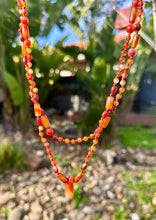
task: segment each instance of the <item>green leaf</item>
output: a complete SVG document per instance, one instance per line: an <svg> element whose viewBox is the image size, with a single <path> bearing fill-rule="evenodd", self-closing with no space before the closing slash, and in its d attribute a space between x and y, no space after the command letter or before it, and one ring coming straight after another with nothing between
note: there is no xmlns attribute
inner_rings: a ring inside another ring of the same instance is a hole
<svg viewBox="0 0 156 220"><path fill-rule="evenodd" d="M9 89L11 97L12 97L13 103L14 105L18 106L22 105L24 100L24 96L22 88L18 82L16 78L9 73L5 72L4 74L4 78L5 82L7 85Z"/></svg>

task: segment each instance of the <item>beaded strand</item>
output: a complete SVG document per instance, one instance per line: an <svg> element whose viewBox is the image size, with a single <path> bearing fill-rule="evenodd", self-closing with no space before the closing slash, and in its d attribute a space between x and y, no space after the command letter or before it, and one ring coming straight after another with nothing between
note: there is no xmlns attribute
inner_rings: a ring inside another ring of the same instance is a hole
<svg viewBox="0 0 156 220"><path fill-rule="evenodd" d="M71 139L67 138L59 137L55 134L52 128L50 128L50 124L48 119L40 105L38 101L39 100L38 91L33 75L32 62L31 47L31 42L29 39L30 35L28 25L29 21L27 17L26 18L27 13L26 9L27 5L25 0L16 0L19 8L20 20L19 29L20 39L22 43L22 49L23 61L25 66L26 74L26 78L28 79L29 87L29 95L31 98L31 100L34 104L34 112L38 126L39 134L41 138L41 142L43 143L50 160L53 167L53 170L59 180L66 184L65 194L69 199L73 199L73 192L74 190L73 185L74 181L76 183L80 181L84 175L84 171L87 167L88 162L90 161L90 157L92 157L99 139L100 135L104 128L106 128L110 121L110 115L113 114L116 108L119 104L119 101L122 97L122 95L125 91L126 79L128 76L127 72L130 70L130 67L133 63L133 59L136 54L135 49L139 41L140 37L138 33L140 31L141 27L140 23L142 19L143 9L143 0L132 0L132 9L129 21L129 25L127 27L127 34L126 41L123 46L124 49L121 51L121 55L119 59L120 64L119 69L113 81L113 85L111 89L110 94L106 101L106 110L103 112L99 121L99 125L91 135L87 136L82 137L84 138ZM73 144L80 143L92 139L92 144L85 159L85 163L81 167L81 171L76 174L75 177L71 176L67 177L61 173L60 173L53 155L49 147L50 145L46 138L45 133L52 138L61 142ZM135 33L131 42L131 34L135 31ZM125 63L125 56L128 54L129 57ZM120 82L118 94L117 91L117 84ZM128 49L130 45L130 49Z"/></svg>

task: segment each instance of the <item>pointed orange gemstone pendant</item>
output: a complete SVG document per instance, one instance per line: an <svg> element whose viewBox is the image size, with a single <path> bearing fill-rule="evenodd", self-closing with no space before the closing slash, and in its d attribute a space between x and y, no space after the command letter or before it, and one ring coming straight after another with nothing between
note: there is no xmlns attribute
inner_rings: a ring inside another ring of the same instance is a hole
<svg viewBox="0 0 156 220"><path fill-rule="evenodd" d="M68 199L72 200L74 196L74 189L73 180L73 176L69 176L68 181L65 188L65 195Z"/></svg>

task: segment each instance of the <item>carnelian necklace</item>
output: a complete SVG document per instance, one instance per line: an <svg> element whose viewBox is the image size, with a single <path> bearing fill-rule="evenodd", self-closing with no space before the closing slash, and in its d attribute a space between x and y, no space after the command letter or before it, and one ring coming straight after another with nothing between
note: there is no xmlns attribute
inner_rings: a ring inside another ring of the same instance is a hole
<svg viewBox="0 0 156 220"><path fill-rule="evenodd" d="M121 51L121 55L119 59L120 64L118 68L119 69L113 81L113 85L109 96L106 101L106 105L105 110L100 118L98 126L93 133L88 136L82 138L72 139L67 138L59 137L55 135L53 129L50 128L50 124L48 119L40 105L38 101L39 100L38 91L35 81L34 81L32 65L31 61L32 59L30 45L31 47L31 42L29 39L29 30L28 26L29 21L26 16L27 12L26 8L27 6L25 0L16 0L19 8L20 20L19 29L20 39L22 43L22 50L23 60L25 67L26 73L26 77L30 86L29 87L29 93L31 100L34 104L34 112L38 126L39 134L44 145L46 149L46 153L49 154L49 158L53 167L53 170L59 180L66 184L65 191L66 198L73 199L74 193L74 184L80 181L84 175L84 171L87 167L87 165L95 150L95 147L98 143L98 139L100 135L104 128L106 128L110 120L110 115L114 112L116 108L119 104L119 100L121 99L124 92L126 83L125 79L128 77L127 73L130 69L130 67L133 63L133 58L136 54L135 49L139 41L140 37L138 33L140 31L141 27L140 23L142 19L143 9L143 0L132 0L132 9L129 21L129 25L127 27L127 34L126 41L123 46L123 50ZM85 163L81 166L81 170L77 173L75 177L71 176L67 177L61 173L60 173L55 161L47 140L46 135L50 136L54 139L60 142L75 144L92 139L92 144L85 159ZM120 84L119 89L117 94L117 86L118 82ZM135 32L135 33L131 41L131 33ZM125 57L128 53L128 59L125 59Z"/></svg>

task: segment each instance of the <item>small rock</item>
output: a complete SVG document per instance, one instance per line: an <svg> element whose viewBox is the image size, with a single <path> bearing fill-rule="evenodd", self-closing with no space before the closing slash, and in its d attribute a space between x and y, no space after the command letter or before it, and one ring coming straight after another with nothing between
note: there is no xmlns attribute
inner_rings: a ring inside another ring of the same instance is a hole
<svg viewBox="0 0 156 220"><path fill-rule="evenodd" d="M83 208L83 212L89 214L93 212L93 211L92 207L88 206L86 206Z"/></svg>
<svg viewBox="0 0 156 220"><path fill-rule="evenodd" d="M43 209L42 208L39 202L37 200L33 202L32 201L31 207L31 211L34 212L42 212Z"/></svg>
<svg viewBox="0 0 156 220"><path fill-rule="evenodd" d="M36 220L42 220L42 213L38 212L30 212L29 215L29 219Z"/></svg>
<svg viewBox="0 0 156 220"><path fill-rule="evenodd" d="M106 150L103 155L105 161L107 165L110 165L114 163L114 160L116 156L116 152L112 150Z"/></svg>
<svg viewBox="0 0 156 220"><path fill-rule="evenodd" d="M0 206L4 205L10 201L10 200L15 199L15 194L14 194L10 192L5 192L7 193L0 193Z"/></svg>
<svg viewBox="0 0 156 220"><path fill-rule="evenodd" d="M107 195L109 199L114 199L115 197L114 193L110 192L112 191L107 191Z"/></svg>
<svg viewBox="0 0 156 220"><path fill-rule="evenodd" d="M156 205L156 196L154 196L152 200L152 204L155 205Z"/></svg>
<svg viewBox="0 0 156 220"><path fill-rule="evenodd" d="M8 220L21 220L24 215L24 209L22 207L18 207L16 208L12 211L12 212L8 214Z"/></svg>
<svg viewBox="0 0 156 220"><path fill-rule="evenodd" d="M131 213L130 216L131 216L131 220L140 220L140 217L135 213Z"/></svg>
<svg viewBox="0 0 156 220"><path fill-rule="evenodd" d="M101 195L101 188L97 186L93 188L93 193L98 196Z"/></svg>
<svg viewBox="0 0 156 220"><path fill-rule="evenodd" d="M43 158L36 156L38 155L32 154L28 154L26 160L27 161L26 165L26 169L30 171L36 171L40 169L48 166L48 164Z"/></svg>

